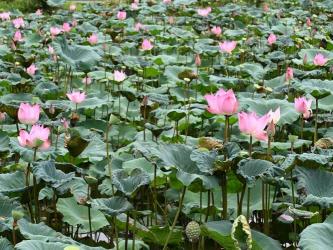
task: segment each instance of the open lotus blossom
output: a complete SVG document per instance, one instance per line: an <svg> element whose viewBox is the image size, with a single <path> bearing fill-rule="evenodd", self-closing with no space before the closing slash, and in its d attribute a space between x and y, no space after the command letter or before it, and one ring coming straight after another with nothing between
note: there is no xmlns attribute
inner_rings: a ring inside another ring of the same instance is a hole
<svg viewBox="0 0 333 250"><path fill-rule="evenodd" d="M312 25L311 19L308 17L306 19L306 23L307 27L311 27Z"/></svg>
<svg viewBox="0 0 333 250"><path fill-rule="evenodd" d="M144 51L149 50L151 50L153 47L152 42L151 44L150 40L146 39L144 39L141 46L142 50L146 50Z"/></svg>
<svg viewBox="0 0 333 250"><path fill-rule="evenodd" d="M86 85L90 85L92 82L92 78L87 76L88 77L84 77L82 80L82 83Z"/></svg>
<svg viewBox="0 0 333 250"><path fill-rule="evenodd" d="M126 11L118 11L117 15L117 19L120 20L125 20L127 15Z"/></svg>
<svg viewBox="0 0 333 250"><path fill-rule="evenodd" d="M72 13L73 12L76 10L76 5L74 4L70 4L69 9Z"/></svg>
<svg viewBox="0 0 333 250"><path fill-rule="evenodd" d="M60 28L56 27L52 27L51 26L50 31L52 38L53 38L61 33L62 30Z"/></svg>
<svg viewBox="0 0 333 250"><path fill-rule="evenodd" d="M98 43L98 38L97 34L93 33L90 37L87 38L89 39L87 39L90 44L93 45L94 45Z"/></svg>
<svg viewBox="0 0 333 250"><path fill-rule="evenodd" d="M295 108L297 112L302 114L304 119L308 119L311 116L312 112L311 108L312 100L310 99L308 100L304 97L297 97L299 98L295 98L294 103Z"/></svg>
<svg viewBox="0 0 333 250"><path fill-rule="evenodd" d="M85 92L82 92L82 94L80 91L76 92L68 93L66 94L69 100L76 104L78 104L84 101L86 97L86 96Z"/></svg>
<svg viewBox="0 0 333 250"><path fill-rule="evenodd" d="M35 13L37 16L41 16L43 14L41 9L37 9Z"/></svg>
<svg viewBox="0 0 333 250"><path fill-rule="evenodd" d="M22 27L22 29L25 25L24 21L22 17L21 17L14 19L12 22L15 28L18 29Z"/></svg>
<svg viewBox="0 0 333 250"><path fill-rule="evenodd" d="M38 68L34 65L36 64L31 64L26 70L27 73L31 76L35 75L36 72Z"/></svg>
<svg viewBox="0 0 333 250"><path fill-rule="evenodd" d="M264 130L270 120L270 116L267 114L261 117L260 117L254 112L247 113L243 112L239 112L241 113L238 113L238 119L239 127L240 131L253 137L257 139L258 140L267 141L268 139L267 131Z"/></svg>
<svg viewBox="0 0 333 250"><path fill-rule="evenodd" d="M280 107L279 107L274 111L270 110L268 113L269 118L269 122L271 122L275 124L277 124L280 119L281 116L280 111Z"/></svg>
<svg viewBox="0 0 333 250"><path fill-rule="evenodd" d="M32 125L38 122L40 114L40 107L38 104L32 105L31 105L27 103L21 103L18 110L18 120L23 124Z"/></svg>
<svg viewBox="0 0 333 250"><path fill-rule="evenodd" d="M62 31L67 33L70 32L71 28L70 24L66 22L64 24L63 22Z"/></svg>
<svg viewBox="0 0 333 250"><path fill-rule="evenodd" d="M201 61L200 54L196 54L195 57L195 65L197 66L201 66Z"/></svg>
<svg viewBox="0 0 333 250"><path fill-rule="evenodd" d="M3 21L10 20L10 12L4 12L0 13L0 19Z"/></svg>
<svg viewBox="0 0 333 250"><path fill-rule="evenodd" d="M275 34L271 33L268 38L267 41L269 45L272 45L276 42L277 38Z"/></svg>
<svg viewBox="0 0 333 250"><path fill-rule="evenodd" d="M316 55L313 60L313 64L317 66L324 66L328 60L323 54L320 53L316 54Z"/></svg>
<svg viewBox="0 0 333 250"><path fill-rule="evenodd" d="M136 23L134 28L136 32L137 31L138 33L138 31L143 30L145 29L143 24L139 23Z"/></svg>
<svg viewBox="0 0 333 250"><path fill-rule="evenodd" d="M231 52L235 49L237 44L236 41L224 41L223 43L219 43L219 47L222 52L225 52L231 54Z"/></svg>
<svg viewBox="0 0 333 250"><path fill-rule="evenodd" d="M163 0L164 5L165 4L169 4L172 3L172 0Z"/></svg>
<svg viewBox="0 0 333 250"><path fill-rule="evenodd" d="M22 42L23 40L22 34L21 34L20 30L17 30L14 35L13 37L13 41L16 42Z"/></svg>
<svg viewBox="0 0 333 250"><path fill-rule="evenodd" d="M198 9L197 11L198 15L205 17L206 17L210 14L212 10L211 7L206 7L208 8Z"/></svg>
<svg viewBox="0 0 333 250"><path fill-rule="evenodd" d="M121 82L125 80L126 78L126 74L121 70L122 71L115 70L113 76L114 74L114 81L119 82Z"/></svg>
<svg viewBox="0 0 333 250"><path fill-rule="evenodd" d="M293 79L293 69L291 67L287 67L285 77L287 82L288 81L289 81Z"/></svg>
<svg viewBox="0 0 333 250"><path fill-rule="evenodd" d="M239 104L234 93L232 89L225 91L224 89L220 89L220 90L215 93L217 94L209 94L204 96L208 103L208 107L207 108L208 112L212 113L213 114L224 115L228 115L229 116L234 114L237 112Z"/></svg>
<svg viewBox="0 0 333 250"><path fill-rule="evenodd" d="M50 137L50 129L46 128L42 125L33 125L29 133L25 130L20 130L18 138L19 144L23 147L33 148L37 149L38 148L44 150L48 149L50 146L49 135Z"/></svg>
<svg viewBox="0 0 333 250"><path fill-rule="evenodd" d="M222 32L221 27L217 26L213 26L211 30L212 33L217 36L220 36Z"/></svg>

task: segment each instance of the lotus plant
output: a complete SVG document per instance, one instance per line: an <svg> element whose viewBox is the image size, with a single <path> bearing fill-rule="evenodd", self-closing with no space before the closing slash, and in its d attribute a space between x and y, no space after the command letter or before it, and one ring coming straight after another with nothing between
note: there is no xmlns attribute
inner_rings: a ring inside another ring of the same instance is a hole
<svg viewBox="0 0 333 250"><path fill-rule="evenodd" d="M236 48L237 42L235 41L224 41L223 43L219 43L220 50L223 52L225 52L229 54L231 54L232 51Z"/></svg>
<svg viewBox="0 0 333 250"><path fill-rule="evenodd" d="M32 105L31 105L27 103L21 103L18 110L18 120L23 124L32 125L36 124L39 120L40 112L40 107L38 104Z"/></svg>
<svg viewBox="0 0 333 250"><path fill-rule="evenodd" d="M313 60L313 64L317 66L324 66L328 60L323 54L320 53L316 54L316 55Z"/></svg>

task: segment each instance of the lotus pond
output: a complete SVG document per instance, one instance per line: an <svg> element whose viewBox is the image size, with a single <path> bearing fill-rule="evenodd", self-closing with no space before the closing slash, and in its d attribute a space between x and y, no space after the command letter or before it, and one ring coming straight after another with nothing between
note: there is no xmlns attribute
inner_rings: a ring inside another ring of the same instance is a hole
<svg viewBox="0 0 333 250"><path fill-rule="evenodd" d="M0 19L0 249L39 250L115 249L119 250L172 249L333 249L333 126L333 48L332 1L291 0L279 1L239 1L153 0L112 3L69 3L64 0L47 0L48 8L24 14L17 10L1 10Z"/></svg>

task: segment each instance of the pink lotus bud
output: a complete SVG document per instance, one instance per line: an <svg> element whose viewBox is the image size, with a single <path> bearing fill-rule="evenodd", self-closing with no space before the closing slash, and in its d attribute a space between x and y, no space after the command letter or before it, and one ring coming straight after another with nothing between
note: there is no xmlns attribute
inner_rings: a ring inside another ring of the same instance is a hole
<svg viewBox="0 0 333 250"><path fill-rule="evenodd" d="M125 20L127 15L125 11L118 11L117 16L118 20Z"/></svg>
<svg viewBox="0 0 333 250"><path fill-rule="evenodd" d="M22 27L22 29L25 25L24 21L22 17L21 17L14 19L12 22L15 28L18 29Z"/></svg>
<svg viewBox="0 0 333 250"><path fill-rule="evenodd" d="M72 13L73 12L76 10L76 5L74 4L70 4L69 9Z"/></svg>
<svg viewBox="0 0 333 250"><path fill-rule="evenodd" d="M87 39L90 44L93 45L97 44L98 40L98 37L95 33L93 34Z"/></svg>
<svg viewBox="0 0 333 250"><path fill-rule="evenodd" d="M287 67L286 73L285 78L286 76L286 81L289 81L293 79L293 69L291 67Z"/></svg>
<svg viewBox="0 0 333 250"><path fill-rule="evenodd" d="M4 12L0 13L0 19L3 21L10 20L10 12Z"/></svg>
<svg viewBox="0 0 333 250"><path fill-rule="evenodd" d="M312 113L311 106L312 100L310 99L308 100L304 97L298 97L300 98L295 98L294 105L297 112L302 114L304 119L306 119L310 117Z"/></svg>
<svg viewBox="0 0 333 250"><path fill-rule="evenodd" d="M213 26L211 30L212 33L217 36L220 36L222 32L221 27L217 26Z"/></svg>
<svg viewBox="0 0 333 250"><path fill-rule="evenodd" d="M90 85L92 83L92 79L89 77L85 77L82 79L82 83L86 85Z"/></svg>
<svg viewBox="0 0 333 250"><path fill-rule="evenodd" d="M201 66L201 61L200 54L196 54L195 57L195 65L197 66Z"/></svg>
<svg viewBox="0 0 333 250"><path fill-rule="evenodd" d="M307 27L311 27L312 25L311 19L308 17L306 19L306 23Z"/></svg>
<svg viewBox="0 0 333 250"><path fill-rule="evenodd" d="M13 40L13 41L18 42L22 42L23 40L22 34L21 34L20 30L17 30L14 35Z"/></svg>
<svg viewBox="0 0 333 250"><path fill-rule="evenodd" d="M21 103L19 107L18 114L18 119L20 122L21 123L29 125L32 125L38 122L40 114L40 107L38 104L32 105L31 105L27 103Z"/></svg>
<svg viewBox="0 0 333 250"><path fill-rule="evenodd" d="M63 32L67 32L66 33L70 32L71 28L70 24L66 22L64 23L63 24L62 28Z"/></svg>
<svg viewBox="0 0 333 250"><path fill-rule="evenodd" d="M275 43L277 39L276 35L272 33L271 33L268 38L267 41L269 45L271 45Z"/></svg>
<svg viewBox="0 0 333 250"><path fill-rule="evenodd" d="M3 122L6 118L6 113L4 112L0 112L0 122Z"/></svg>

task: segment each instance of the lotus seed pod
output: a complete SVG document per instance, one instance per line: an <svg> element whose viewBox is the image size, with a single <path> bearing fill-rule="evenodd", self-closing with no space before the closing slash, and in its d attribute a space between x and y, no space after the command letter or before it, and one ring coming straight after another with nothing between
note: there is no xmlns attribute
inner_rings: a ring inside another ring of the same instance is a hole
<svg viewBox="0 0 333 250"><path fill-rule="evenodd" d="M190 242L197 242L199 240L200 234L200 226L197 222L193 221L190 221L186 227L185 232Z"/></svg>
<svg viewBox="0 0 333 250"><path fill-rule="evenodd" d="M93 185L97 183L98 181L95 177L91 176L85 176L84 178L88 185Z"/></svg>
<svg viewBox="0 0 333 250"><path fill-rule="evenodd" d="M21 219L22 217L23 219L24 213L22 211L14 210L12 212L12 216L15 222L16 221L17 221Z"/></svg>

